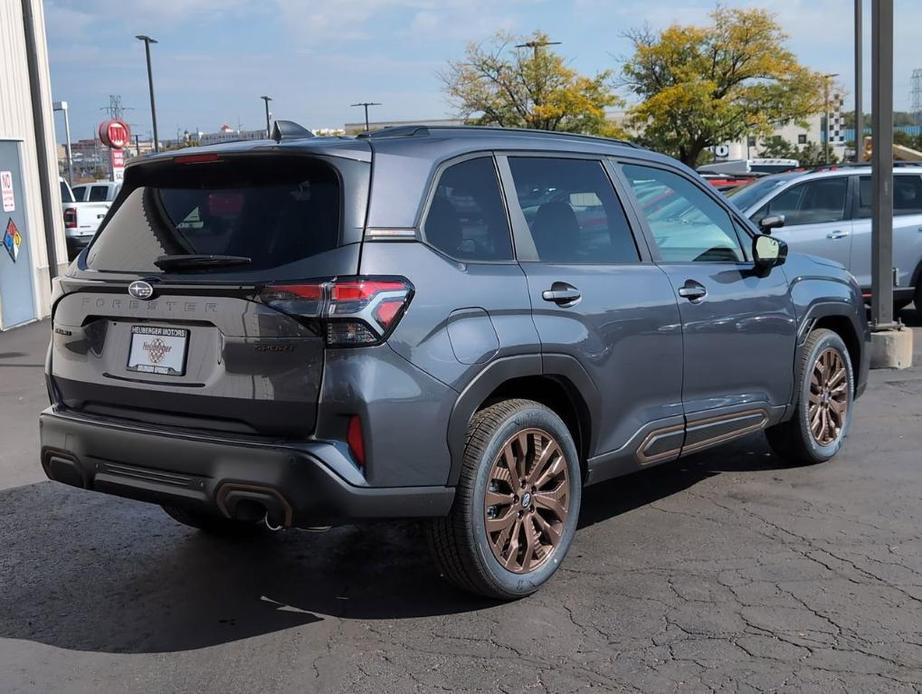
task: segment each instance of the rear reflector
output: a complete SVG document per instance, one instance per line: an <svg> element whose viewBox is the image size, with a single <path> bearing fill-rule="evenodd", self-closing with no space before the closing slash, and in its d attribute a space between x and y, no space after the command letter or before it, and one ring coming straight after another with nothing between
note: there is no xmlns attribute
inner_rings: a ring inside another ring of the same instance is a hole
<svg viewBox="0 0 922 694"><path fill-rule="evenodd" d="M314 282L275 284L263 287L259 295L260 301L287 314L321 322L328 346L354 346L380 343L390 334L406 310L413 295L413 286L404 278L348 277Z"/></svg>
<svg viewBox="0 0 922 694"><path fill-rule="evenodd" d="M365 467L365 452L361 421L360 417L356 415L351 415L349 422L347 436L347 442L355 460L361 467Z"/></svg>

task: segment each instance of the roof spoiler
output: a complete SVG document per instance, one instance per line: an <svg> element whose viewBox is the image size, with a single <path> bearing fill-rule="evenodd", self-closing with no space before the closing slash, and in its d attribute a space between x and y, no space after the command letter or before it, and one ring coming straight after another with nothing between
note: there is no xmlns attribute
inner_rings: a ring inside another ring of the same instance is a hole
<svg viewBox="0 0 922 694"><path fill-rule="evenodd" d="M296 122L287 120L276 120L273 125L271 137L278 143L284 140L300 139L314 137L313 133Z"/></svg>

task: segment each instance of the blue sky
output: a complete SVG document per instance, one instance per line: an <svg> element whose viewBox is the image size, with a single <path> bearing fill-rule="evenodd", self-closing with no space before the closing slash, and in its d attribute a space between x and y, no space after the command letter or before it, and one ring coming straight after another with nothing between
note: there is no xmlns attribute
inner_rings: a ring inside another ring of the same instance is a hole
<svg viewBox="0 0 922 694"><path fill-rule="evenodd" d="M160 138L175 137L178 129L214 131L224 122L253 129L264 122L261 94L274 96L273 114L312 127L341 127L344 122L360 120L361 112L348 104L364 100L383 102L371 115L380 119L434 118L453 115L436 73L448 60L462 56L466 42L481 40L500 29L526 34L539 28L564 44L560 48L576 69L589 73L614 66L629 48L621 33L632 27L702 22L715 3L708 0L335 0L261 0L45 0L45 12L54 99L69 101L73 140L90 137L111 94L119 94L130 110L126 118L143 138L151 131L143 45L132 37L144 32L160 40L152 47ZM838 72L847 89L852 83L852 0L728 0L726 6L769 6L790 36L789 45L806 65L825 72ZM922 1L896 0L896 109L908 109L911 70L922 65L922 44L917 37L922 21ZM868 56L870 48L869 12L866 21Z"/></svg>

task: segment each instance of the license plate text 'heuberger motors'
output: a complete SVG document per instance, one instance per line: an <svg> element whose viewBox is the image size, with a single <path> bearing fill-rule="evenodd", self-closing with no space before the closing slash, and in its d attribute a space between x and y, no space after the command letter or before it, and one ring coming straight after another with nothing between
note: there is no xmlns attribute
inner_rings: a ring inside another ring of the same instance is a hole
<svg viewBox="0 0 922 694"><path fill-rule="evenodd" d="M184 371L188 331L184 329L142 326L132 326L129 358L127 368L134 371L168 375L182 375Z"/></svg>

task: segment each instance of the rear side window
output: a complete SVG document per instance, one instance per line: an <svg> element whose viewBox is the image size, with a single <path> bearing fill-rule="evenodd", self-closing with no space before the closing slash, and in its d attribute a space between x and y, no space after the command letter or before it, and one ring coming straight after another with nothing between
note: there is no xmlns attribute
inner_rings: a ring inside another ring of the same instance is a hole
<svg viewBox="0 0 922 694"><path fill-rule="evenodd" d="M792 186L767 203L752 218L757 222L766 216L785 215L785 227L800 225L838 222L845 218L848 177L844 176L837 177L816 179Z"/></svg>
<svg viewBox="0 0 922 694"><path fill-rule="evenodd" d="M307 160L258 159L253 161L229 161L213 164L162 167L154 172L138 172L145 180L124 197L90 247L86 266L96 271L159 273L156 261L164 256L181 255L224 255L248 258L250 262L239 268L248 271L274 268L311 257L336 248L340 240L340 183L336 172L325 163Z"/></svg>
<svg viewBox="0 0 922 694"><path fill-rule="evenodd" d="M512 247L507 216L500 192L494 163L491 157L479 157L448 166L441 175L423 225L423 233L428 243L452 258L467 261L506 261L512 259Z"/></svg>
<svg viewBox="0 0 922 694"><path fill-rule="evenodd" d="M103 202L107 200L108 196L108 186L92 186L90 189L89 201L94 202Z"/></svg>
<svg viewBox="0 0 922 694"><path fill-rule="evenodd" d="M515 185L517 198L529 227L540 261L554 263L631 263L640 260L625 214L601 162L596 160L534 157L510 157L508 161Z"/></svg>
<svg viewBox="0 0 922 694"><path fill-rule="evenodd" d="M893 192L894 216L922 214L922 177L915 175L898 175L894 177ZM871 178L867 176L861 176L859 182L859 199L858 218L870 218L872 214L872 207L873 195L871 187Z"/></svg>

